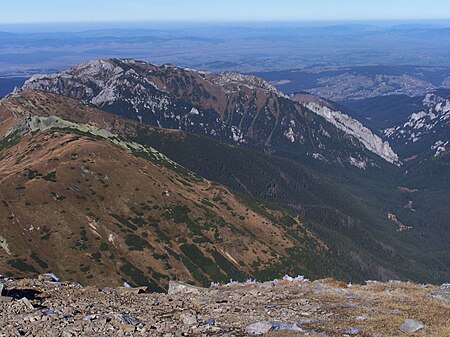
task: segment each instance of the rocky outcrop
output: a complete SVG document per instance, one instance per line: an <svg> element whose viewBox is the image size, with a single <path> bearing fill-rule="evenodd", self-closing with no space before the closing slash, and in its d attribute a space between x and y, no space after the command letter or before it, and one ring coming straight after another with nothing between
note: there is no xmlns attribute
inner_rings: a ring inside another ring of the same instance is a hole
<svg viewBox="0 0 450 337"><path fill-rule="evenodd" d="M422 101L423 109L412 114L405 121L400 124L384 130L384 136L399 149L407 152L409 156L423 152L433 150L435 156L439 156L442 152L448 152L449 148L450 134L450 98L443 97L438 94L433 92L426 95Z"/></svg>
<svg viewBox="0 0 450 337"><path fill-rule="evenodd" d="M299 98L297 98L300 103L320 116L324 117L326 120L345 132L345 133L354 137L365 146L367 150L371 151L385 160L391 163L399 165L400 163L398 156L392 149L387 141L383 141L380 137L375 134L369 129L353 118L342 112L318 101L304 101ZM295 100L297 97L301 97L305 95L299 96L294 95L291 97Z"/></svg>

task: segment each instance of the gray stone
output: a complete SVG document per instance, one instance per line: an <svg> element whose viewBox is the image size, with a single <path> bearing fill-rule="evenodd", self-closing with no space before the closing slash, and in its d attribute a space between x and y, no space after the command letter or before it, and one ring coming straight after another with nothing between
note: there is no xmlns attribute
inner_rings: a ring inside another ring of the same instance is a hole
<svg viewBox="0 0 450 337"><path fill-rule="evenodd" d="M412 319L406 319L402 325L401 324L400 329L402 332L409 333L415 332L425 327L425 325L420 321Z"/></svg>
<svg viewBox="0 0 450 337"><path fill-rule="evenodd" d="M434 297L448 301L450 301L450 283L443 283L437 291L431 293L431 296Z"/></svg>
<svg viewBox="0 0 450 337"><path fill-rule="evenodd" d="M354 335L358 334L362 332L362 329L360 328L352 328L354 327L346 329L344 333L352 335Z"/></svg>
<svg viewBox="0 0 450 337"><path fill-rule="evenodd" d="M180 319L185 325L190 326L197 324L197 320L196 316L189 312L184 312L180 314Z"/></svg>
<svg viewBox="0 0 450 337"><path fill-rule="evenodd" d="M294 323L295 324L280 322L272 322L272 330L276 331L277 330L289 330L293 331L306 332L296 324Z"/></svg>
<svg viewBox="0 0 450 337"><path fill-rule="evenodd" d="M24 297L22 298L17 302L20 302L25 307L30 310L34 309L33 305L31 303L27 298Z"/></svg>
<svg viewBox="0 0 450 337"><path fill-rule="evenodd" d="M123 322L128 325L137 325L141 323L139 320L130 315L126 313L124 313L119 315Z"/></svg>
<svg viewBox="0 0 450 337"><path fill-rule="evenodd" d="M170 281L169 283L168 294L170 295L174 295L182 293L186 294L193 293L199 293L203 291L206 291L206 288L203 288L187 284L187 283L176 281Z"/></svg>
<svg viewBox="0 0 450 337"><path fill-rule="evenodd" d="M258 335L262 334L267 333L272 330L273 326L273 323L269 321L260 321L247 325L246 328L246 332L250 334Z"/></svg>
<svg viewBox="0 0 450 337"><path fill-rule="evenodd" d="M38 280L42 281L51 282L59 282L60 279L53 273L45 273L38 276Z"/></svg>
<svg viewBox="0 0 450 337"><path fill-rule="evenodd" d="M215 324L215 320L213 318L209 318L205 320L204 323L206 325L213 325Z"/></svg>
<svg viewBox="0 0 450 337"><path fill-rule="evenodd" d="M0 283L0 297L2 295L4 287L4 285L1 281Z"/></svg>

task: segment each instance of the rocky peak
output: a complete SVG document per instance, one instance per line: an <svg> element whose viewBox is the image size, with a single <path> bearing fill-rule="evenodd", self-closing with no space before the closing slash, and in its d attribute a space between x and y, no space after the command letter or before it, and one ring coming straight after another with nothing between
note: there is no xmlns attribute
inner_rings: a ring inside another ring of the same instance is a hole
<svg viewBox="0 0 450 337"><path fill-rule="evenodd" d="M333 107L332 104L316 96L307 94L292 94L291 99L295 100L318 115L324 117L327 121L331 123L348 134L354 137L359 141L370 151L376 154L388 162L398 165L400 164L398 156L392 149L389 143L383 140L369 129L353 118ZM353 165L358 166L356 160Z"/></svg>
<svg viewBox="0 0 450 337"><path fill-rule="evenodd" d="M180 68L172 65L157 66L140 61L111 59L86 62L56 74L33 76L22 88L44 90L87 101L96 105L103 109L143 123L165 128L178 129L209 136L238 145L253 147L271 152L286 151L322 159L328 162L353 165L357 162L376 166L370 158L372 152L391 163L398 163L398 159L387 144L383 142L360 124L337 112L321 114L316 106L300 105L287 97L266 81L260 78L235 72L225 72L217 74ZM314 115L326 116L326 122Z"/></svg>
<svg viewBox="0 0 450 337"><path fill-rule="evenodd" d="M261 78L251 75L246 75L233 71L229 71L216 74L214 73L204 73L203 75L205 79L206 79L215 85L221 86L229 90L236 91L242 86L244 86L252 90L263 90L263 91L275 93L281 96L285 96L281 92L277 90L274 86L269 83Z"/></svg>

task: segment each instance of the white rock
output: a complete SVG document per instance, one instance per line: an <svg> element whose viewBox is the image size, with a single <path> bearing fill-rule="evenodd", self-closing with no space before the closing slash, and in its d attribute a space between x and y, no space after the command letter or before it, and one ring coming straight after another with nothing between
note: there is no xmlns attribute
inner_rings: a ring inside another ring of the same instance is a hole
<svg viewBox="0 0 450 337"><path fill-rule="evenodd" d="M300 103L318 115L324 117L326 120L345 132L359 140L368 150L376 154L385 160L391 163L399 164L398 155L393 151L388 142L384 141L378 136L374 134L371 130L364 126L358 121L340 111L334 110L326 106L316 102L302 102Z"/></svg>
<svg viewBox="0 0 450 337"><path fill-rule="evenodd" d="M189 294L190 293L199 293L206 290L207 289L203 288L187 284L187 283L176 281L170 281L169 284L168 293L169 295L173 295L181 293Z"/></svg>
<svg viewBox="0 0 450 337"><path fill-rule="evenodd" d="M402 325L400 326L400 330L403 332L408 333L415 332L425 327L425 325L420 321L412 319L406 319Z"/></svg>

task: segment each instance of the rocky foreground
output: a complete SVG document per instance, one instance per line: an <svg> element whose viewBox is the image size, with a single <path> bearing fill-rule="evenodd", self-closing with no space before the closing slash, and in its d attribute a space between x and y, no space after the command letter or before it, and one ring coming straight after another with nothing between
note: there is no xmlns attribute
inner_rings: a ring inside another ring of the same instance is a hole
<svg viewBox="0 0 450 337"><path fill-rule="evenodd" d="M387 283L369 282L365 285L353 285L330 280L310 281L299 277L294 279L289 277L265 283L250 282L213 285L209 289L195 287L179 282L171 282L168 294L146 293L144 288L106 288L84 287L75 283L61 283L52 273L35 279L2 279L0 285L3 290L0 299L0 336L177 336L246 336L250 335L283 336L400 336L411 334L415 336L450 336L450 284L445 284L440 287L392 281Z"/></svg>

